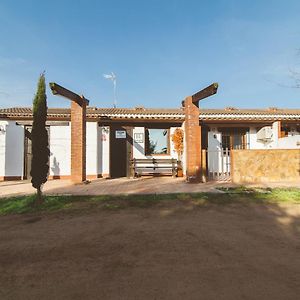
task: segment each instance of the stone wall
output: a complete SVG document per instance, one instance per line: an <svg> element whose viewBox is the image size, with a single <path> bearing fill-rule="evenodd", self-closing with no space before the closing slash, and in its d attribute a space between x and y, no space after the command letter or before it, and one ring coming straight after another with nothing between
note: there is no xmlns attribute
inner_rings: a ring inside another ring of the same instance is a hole
<svg viewBox="0 0 300 300"><path fill-rule="evenodd" d="M291 149L285 150L273 149L271 150L267 150L231 150L231 171L232 181L235 183L252 183L275 182L297 181L300 183L300 149Z"/></svg>

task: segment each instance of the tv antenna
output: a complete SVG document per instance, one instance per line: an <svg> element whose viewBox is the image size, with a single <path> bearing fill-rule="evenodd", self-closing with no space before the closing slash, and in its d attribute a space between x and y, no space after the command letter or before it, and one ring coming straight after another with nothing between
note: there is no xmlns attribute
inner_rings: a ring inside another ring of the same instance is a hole
<svg viewBox="0 0 300 300"><path fill-rule="evenodd" d="M111 74L103 74L103 77L107 79L112 81L113 83L113 95L114 97L113 102L113 106L115 109L117 105L116 92L116 76L112 71Z"/></svg>

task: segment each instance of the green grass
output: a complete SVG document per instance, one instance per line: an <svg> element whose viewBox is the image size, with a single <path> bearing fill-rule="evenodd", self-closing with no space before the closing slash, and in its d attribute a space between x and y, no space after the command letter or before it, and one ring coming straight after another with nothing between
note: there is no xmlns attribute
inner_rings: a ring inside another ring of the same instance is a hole
<svg viewBox="0 0 300 300"><path fill-rule="evenodd" d="M236 197L245 197L250 199L254 202L277 203L300 203L300 188L272 188L274 189L268 188L249 188L242 186L235 188L218 188L226 194L234 198Z"/></svg>
<svg viewBox="0 0 300 300"><path fill-rule="evenodd" d="M34 206L35 195L6 198L0 199L0 215L30 213L44 211L49 212L63 210L78 210L82 211L88 209L118 210L131 207L140 208L147 208L159 204L163 204L169 201L184 203L184 202L199 206L203 206L211 204L220 204L241 203L245 204L254 203L300 203L300 189L281 189L277 188L273 189L248 188L242 186L237 188L219 188L224 193L192 193L170 194L129 195L120 195L116 196L112 195L92 196L46 196L44 203L40 206Z"/></svg>

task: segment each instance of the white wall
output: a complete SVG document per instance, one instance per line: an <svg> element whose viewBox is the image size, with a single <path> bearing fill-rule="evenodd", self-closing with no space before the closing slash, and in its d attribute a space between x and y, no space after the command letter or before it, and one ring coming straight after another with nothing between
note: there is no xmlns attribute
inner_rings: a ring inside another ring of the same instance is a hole
<svg viewBox="0 0 300 300"><path fill-rule="evenodd" d="M6 127L6 159L5 172L5 176L23 176L24 162L24 126L16 125L16 121L8 121L8 125Z"/></svg>
<svg viewBox="0 0 300 300"><path fill-rule="evenodd" d="M71 175L71 126L50 126L50 137L49 141L50 151L50 163L49 173L52 177L53 175L58 176Z"/></svg>
<svg viewBox="0 0 300 300"><path fill-rule="evenodd" d="M182 170L184 175L186 175L186 146L185 129L185 122L183 122L181 128L183 131L184 136L183 139L183 145L182 162Z"/></svg>
<svg viewBox="0 0 300 300"><path fill-rule="evenodd" d="M225 163L229 163L230 158L227 158L227 161L223 159L222 161L221 145L222 139L222 133L218 132L216 128L211 128L211 131L208 132L208 163L207 161L208 168L208 172L220 172L221 170L225 170L226 170L226 166L224 166ZM222 168L222 162L223 164L223 169Z"/></svg>
<svg viewBox="0 0 300 300"><path fill-rule="evenodd" d="M284 137L279 139L277 144L277 148L280 149L300 149L300 135L296 135L294 136Z"/></svg>
<svg viewBox="0 0 300 300"><path fill-rule="evenodd" d="M215 129L212 130L214 131L209 131L208 134L208 150L212 151L216 150L220 150L221 149L221 145L222 137L220 132L219 132Z"/></svg>
<svg viewBox="0 0 300 300"><path fill-rule="evenodd" d="M264 147L262 143L257 142L257 129L254 127L250 127L249 134L249 146L248 144L249 149L262 149L262 147Z"/></svg>
<svg viewBox="0 0 300 300"><path fill-rule="evenodd" d="M9 123L6 121L1 121L0 119L0 127L5 131L1 131L0 134L0 177L5 176L5 155L6 137L6 125Z"/></svg>
<svg viewBox="0 0 300 300"><path fill-rule="evenodd" d="M297 134L293 136L283 137L284 138L279 138L279 134L278 130L279 130L278 122L274 122L272 125L273 136L271 141L267 142L261 142L257 141L257 132L256 128L252 127L250 129L250 142L249 149L295 149L300 148L300 134Z"/></svg>
<svg viewBox="0 0 300 300"><path fill-rule="evenodd" d="M109 127L99 127L97 122L87 122L86 133L86 174L88 175L109 174ZM62 176L65 175L70 175L71 171L71 126L50 126L50 175Z"/></svg>
<svg viewBox="0 0 300 300"><path fill-rule="evenodd" d="M98 123L96 122L87 122L86 125L86 174L89 175L97 175L98 173Z"/></svg>
<svg viewBox="0 0 300 300"><path fill-rule="evenodd" d="M98 147L98 174L107 175L109 175L110 171L109 165L110 153L109 155L110 147L110 131L109 126L101 126L99 127L98 128L98 142L99 140Z"/></svg>
<svg viewBox="0 0 300 300"><path fill-rule="evenodd" d="M146 158L145 155L145 128L143 127L134 127L133 130L133 158L140 159ZM135 139L135 134L142 134L143 138L144 139L140 142L137 142Z"/></svg>
<svg viewBox="0 0 300 300"><path fill-rule="evenodd" d="M97 122L87 122L86 127L86 174L88 175L109 174L109 127L99 127ZM71 174L71 126L50 126L50 175L62 176Z"/></svg>

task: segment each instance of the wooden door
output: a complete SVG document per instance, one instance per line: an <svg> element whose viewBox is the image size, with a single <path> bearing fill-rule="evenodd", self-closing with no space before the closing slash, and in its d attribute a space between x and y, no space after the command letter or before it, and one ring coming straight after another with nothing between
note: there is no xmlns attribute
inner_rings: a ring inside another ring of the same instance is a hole
<svg viewBox="0 0 300 300"><path fill-rule="evenodd" d="M24 137L25 138L24 143L24 179L31 179L30 171L31 171L32 152L31 141L31 133L32 127L30 127L26 126L24 129L25 132Z"/></svg>
<svg viewBox="0 0 300 300"><path fill-rule="evenodd" d="M132 129L128 127L121 126L115 125L110 126L110 175L112 178L116 178L130 176L130 162L132 155Z"/></svg>

